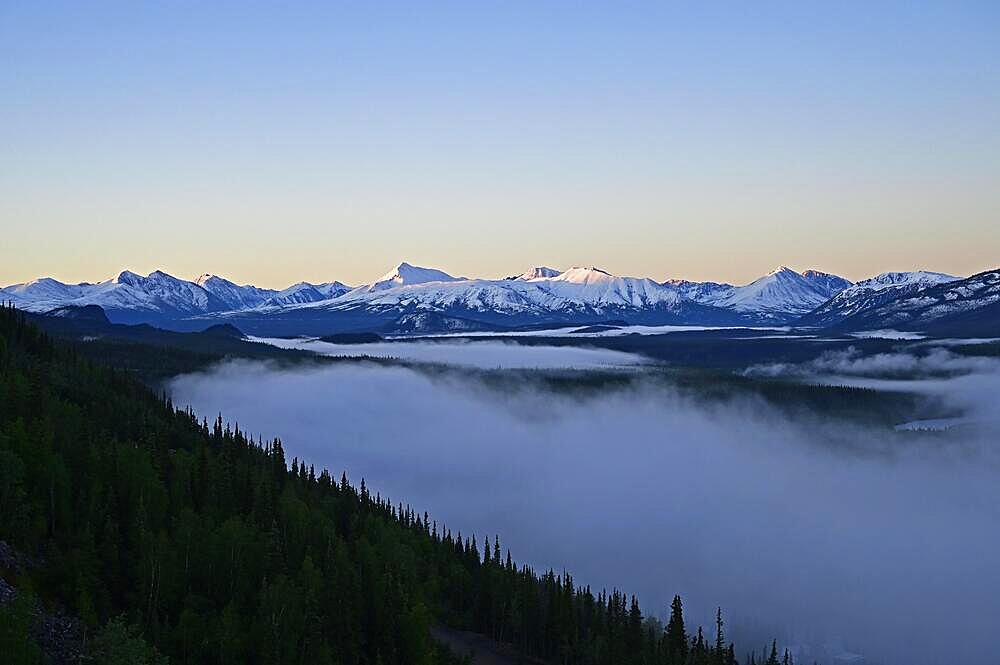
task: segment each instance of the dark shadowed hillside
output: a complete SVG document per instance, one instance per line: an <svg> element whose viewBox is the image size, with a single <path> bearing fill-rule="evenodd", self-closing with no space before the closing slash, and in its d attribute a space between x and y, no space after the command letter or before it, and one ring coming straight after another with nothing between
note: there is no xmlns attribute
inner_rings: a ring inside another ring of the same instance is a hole
<svg viewBox="0 0 1000 665"><path fill-rule="evenodd" d="M455 534L426 515L372 493L297 460L286 460L280 440L256 442L218 417L214 423L177 409L124 372L104 368L51 339L15 310L3 308L0 319L0 538L15 555L0 562L6 595L0 599L0 649L8 663L38 663L53 656L43 615L71 616L76 652L101 663L446 663L460 660L430 638L434 623L478 634L507 651L549 662L598 663L731 663L733 652L720 631L712 645L699 634L690 642L681 622L679 601L667 631L644 618L634 597L579 588L568 574L539 573L517 565L495 537L482 542Z"/></svg>

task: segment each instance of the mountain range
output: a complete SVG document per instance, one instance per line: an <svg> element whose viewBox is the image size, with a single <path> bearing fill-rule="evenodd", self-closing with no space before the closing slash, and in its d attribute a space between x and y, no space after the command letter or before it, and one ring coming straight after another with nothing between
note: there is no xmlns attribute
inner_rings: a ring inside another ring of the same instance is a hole
<svg viewBox="0 0 1000 665"><path fill-rule="evenodd" d="M625 320L634 324L744 325L790 325L853 330L880 328L919 329L950 326L990 328L1000 295L997 270L964 278L924 271L885 273L856 283L815 269L801 272L782 266L746 285L615 276L596 267L574 267L564 271L542 266L501 279L458 278L443 271L402 262L372 283L353 287L334 281L318 284L301 282L280 290L238 284L210 273L189 282L158 270L144 276L127 271L103 282L67 284L48 277L0 289L0 297L28 311L47 312L69 307L100 306L115 323L149 323L173 330L199 330L218 323L229 323L249 333L271 335L315 335L364 330L398 333L511 329L528 326L579 325L609 320Z"/></svg>

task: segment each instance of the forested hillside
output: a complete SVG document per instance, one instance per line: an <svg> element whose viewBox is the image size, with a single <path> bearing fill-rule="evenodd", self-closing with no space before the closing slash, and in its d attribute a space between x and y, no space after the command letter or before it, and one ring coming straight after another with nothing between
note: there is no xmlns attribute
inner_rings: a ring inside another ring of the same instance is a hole
<svg viewBox="0 0 1000 665"><path fill-rule="evenodd" d="M219 417L212 423L171 405L124 371L98 365L46 336L12 308L0 309L0 540L11 555L1 558L0 644L5 663L45 663L41 616L64 613L74 619L79 648L88 663L276 663L405 664L461 662L431 641L428 628L436 624L482 633L532 659L548 662L664 665L733 663L733 649L722 633L721 617L712 639L684 628L679 598L665 631L657 621L645 619L634 597L577 587L568 574L539 573L515 564L496 536L479 540L456 533L406 505L394 503L329 473L286 458L280 441L254 441Z"/></svg>

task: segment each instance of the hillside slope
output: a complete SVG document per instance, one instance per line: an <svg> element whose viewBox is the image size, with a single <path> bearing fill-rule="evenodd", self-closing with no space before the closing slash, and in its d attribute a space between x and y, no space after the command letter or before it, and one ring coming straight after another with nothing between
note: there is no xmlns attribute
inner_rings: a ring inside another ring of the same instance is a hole
<svg viewBox="0 0 1000 665"><path fill-rule="evenodd" d="M39 662L38 633L24 599L34 594L74 615L94 637L87 648L98 662L291 663L397 665L457 661L431 641L429 629L434 622L477 633L543 661L633 665L668 658L678 643L676 633L646 630L637 601L617 591L597 595L575 585L571 577L517 567L495 538L481 546L410 508L348 483L296 460L287 460L280 441L256 442L218 418L213 425L159 397L127 374L95 365L50 339L16 310L4 306L0 313L0 539L36 561L28 567L0 565L0 575L14 592L0 599L0 653L17 655L18 663ZM707 660L714 650L700 641L691 647ZM716 656L731 665L731 647Z"/></svg>

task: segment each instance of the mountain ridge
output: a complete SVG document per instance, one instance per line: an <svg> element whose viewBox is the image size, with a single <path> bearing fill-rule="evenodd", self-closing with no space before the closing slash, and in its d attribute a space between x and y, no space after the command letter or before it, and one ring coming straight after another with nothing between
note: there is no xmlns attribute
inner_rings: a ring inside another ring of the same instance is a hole
<svg viewBox="0 0 1000 665"><path fill-rule="evenodd" d="M644 277L621 277L595 266L575 266L561 272L541 265L503 279L466 278L402 261L374 282L353 288L336 281L315 284L300 282L280 290L241 285L209 272L187 282L158 269L145 276L125 270L105 282L69 284L47 277L0 289L0 297L28 311L43 312L63 307L101 306L111 321L126 323L152 323L180 330L197 329L216 323L230 323L255 334L322 334L368 330L393 333L480 327L485 329L554 324L574 325L595 320L618 319L646 325L801 325L849 329L879 321L920 326L920 318L942 309L924 308L920 316L880 311L899 298L912 296L925 289L961 280L954 276L924 271L884 273L855 284L844 278L814 269L798 272L783 265L745 285L672 279L660 282Z"/></svg>

